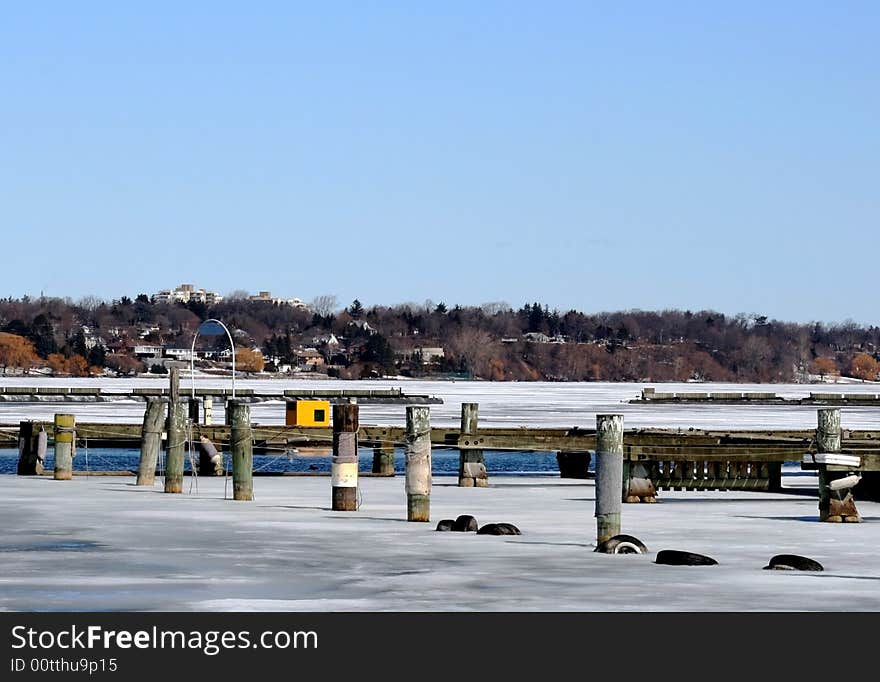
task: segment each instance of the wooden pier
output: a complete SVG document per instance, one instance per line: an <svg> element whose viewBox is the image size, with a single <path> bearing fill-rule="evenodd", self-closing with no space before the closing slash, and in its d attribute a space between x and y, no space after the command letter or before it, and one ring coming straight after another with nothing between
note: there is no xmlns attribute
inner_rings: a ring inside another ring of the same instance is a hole
<svg viewBox="0 0 880 682"><path fill-rule="evenodd" d="M654 405L684 404L689 405L780 405L795 406L799 405L816 406L867 406L880 407L880 393L848 393L810 392L808 396L788 398L780 396L772 392L659 392L652 388L644 388L640 397L627 401L631 404Z"/></svg>

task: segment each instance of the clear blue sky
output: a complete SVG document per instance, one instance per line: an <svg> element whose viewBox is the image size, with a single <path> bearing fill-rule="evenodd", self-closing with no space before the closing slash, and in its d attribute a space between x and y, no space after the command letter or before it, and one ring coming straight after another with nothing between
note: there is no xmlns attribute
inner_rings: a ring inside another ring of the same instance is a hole
<svg viewBox="0 0 880 682"><path fill-rule="evenodd" d="M405 2L101 2L4 3L0 20L0 225L3 235L0 295L129 296L187 282L224 292L243 288L308 299L328 293L367 304L432 300L464 303L541 301L561 309L600 310L681 308L760 313L783 319L880 323L878 263L880 240L880 3L874 2Z"/></svg>

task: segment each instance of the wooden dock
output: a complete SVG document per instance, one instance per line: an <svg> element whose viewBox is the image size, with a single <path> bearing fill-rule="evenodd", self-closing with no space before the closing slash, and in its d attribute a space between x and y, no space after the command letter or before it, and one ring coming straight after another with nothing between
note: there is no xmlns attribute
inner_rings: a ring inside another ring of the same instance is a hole
<svg viewBox="0 0 880 682"><path fill-rule="evenodd" d="M345 402L354 399L361 404L443 404L443 399L435 396L408 394L399 389L293 389L274 391L256 391L252 389L240 388L235 390L235 398L248 402L259 402L304 399L324 399L332 403ZM133 400L144 401L152 397L168 397L170 388L157 387L133 388L115 391L111 389L95 387L36 387L0 386L0 402L31 402L50 403L81 402L111 402L123 400ZM231 398L233 392L228 388L200 388L195 388L195 398ZM181 388L182 397L190 396L191 392Z"/></svg>
<svg viewBox="0 0 880 682"><path fill-rule="evenodd" d="M786 398L771 392L658 392L652 388L644 388L640 397L627 401L631 404L658 405L680 404L693 405L779 405L796 406L800 405L813 406L867 406L880 407L880 393L846 393L810 392L808 396L802 397Z"/></svg>

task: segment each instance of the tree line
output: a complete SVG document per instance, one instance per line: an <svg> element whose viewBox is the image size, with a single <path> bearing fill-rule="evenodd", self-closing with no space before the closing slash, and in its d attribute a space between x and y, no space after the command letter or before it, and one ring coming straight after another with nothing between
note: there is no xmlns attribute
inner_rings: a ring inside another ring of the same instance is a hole
<svg viewBox="0 0 880 682"><path fill-rule="evenodd" d="M84 375L108 368L122 374L145 370L131 351L136 344L149 343L188 349L199 323L210 317L221 319L232 330L236 347L263 356L253 363L270 371L299 361L307 348L319 352L324 370L346 379L392 374L416 376L456 376L498 380L619 381L715 381L792 382L842 374L866 380L878 379L880 328L847 321L839 324L784 322L756 314L727 315L712 311L627 311L590 313L552 309L539 302L527 303L517 309L500 302L469 306L430 302L366 306L357 300L342 308L330 294L316 298L309 309L249 300L243 293L209 307L203 303L159 304L145 294L108 301L93 299L27 298L0 300L0 367L45 366L60 374ZM424 349L441 349L442 355L432 351L429 361Z"/></svg>

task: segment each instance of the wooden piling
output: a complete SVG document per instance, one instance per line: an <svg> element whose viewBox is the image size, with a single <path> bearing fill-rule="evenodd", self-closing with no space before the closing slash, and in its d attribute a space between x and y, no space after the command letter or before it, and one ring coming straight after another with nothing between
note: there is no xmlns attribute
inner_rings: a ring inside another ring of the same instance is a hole
<svg viewBox="0 0 880 682"><path fill-rule="evenodd" d="M39 431L35 422L29 420L20 422L19 431L19 459L17 469L17 475L38 475L42 474L44 470L43 461L39 456L38 442L37 440Z"/></svg>
<svg viewBox="0 0 880 682"><path fill-rule="evenodd" d="M395 450L393 442L381 441L373 444L373 450L372 473L377 475L386 476L395 476L394 459Z"/></svg>
<svg viewBox="0 0 880 682"><path fill-rule="evenodd" d="M407 520L415 522L428 522L430 518L430 497L432 481L431 470L430 413L428 407L411 405L406 407L406 482L407 504Z"/></svg>
<svg viewBox="0 0 880 682"><path fill-rule="evenodd" d="M203 425L212 425L213 421L213 396L205 396L203 400Z"/></svg>
<svg viewBox="0 0 880 682"><path fill-rule="evenodd" d="M358 491L358 448L359 408L358 404L342 404L333 405L333 452L331 466L332 511L356 511Z"/></svg>
<svg viewBox="0 0 880 682"><path fill-rule="evenodd" d="M620 533L623 486L623 415L597 415L596 476L596 495L595 514L597 521L597 545Z"/></svg>
<svg viewBox="0 0 880 682"><path fill-rule="evenodd" d="M850 490L839 493L830 491L829 482L847 476L845 472L829 472L826 464L820 464L818 468L819 504L819 515L820 521L833 522L857 522L861 520L855 505L854 499ZM839 452L841 448L841 416L839 408L818 409L818 420L816 438L818 453L832 453Z"/></svg>
<svg viewBox="0 0 880 682"><path fill-rule="evenodd" d="M70 480L72 476L75 436L75 416L71 414L54 414L54 480Z"/></svg>
<svg viewBox="0 0 880 682"><path fill-rule="evenodd" d="M227 401L227 413L231 428L231 442L233 493L233 499L240 501L253 501L253 437L250 419L250 408L248 404L237 400Z"/></svg>
<svg viewBox="0 0 880 682"><path fill-rule="evenodd" d="M187 406L180 402L169 402L168 409L165 473L165 479L164 492L169 493L182 493L185 463Z"/></svg>
<svg viewBox="0 0 880 682"><path fill-rule="evenodd" d="M460 451L459 473L458 482L459 487L487 487L489 482L482 449L472 449L468 447L477 443L478 421L478 403L461 403L461 415L459 445L466 445Z"/></svg>
<svg viewBox="0 0 880 682"><path fill-rule="evenodd" d="M159 451L161 446L161 438L165 413L164 402L158 398L148 398L141 433L141 443L139 464L136 485L141 486L153 486L155 481L155 474Z"/></svg>

